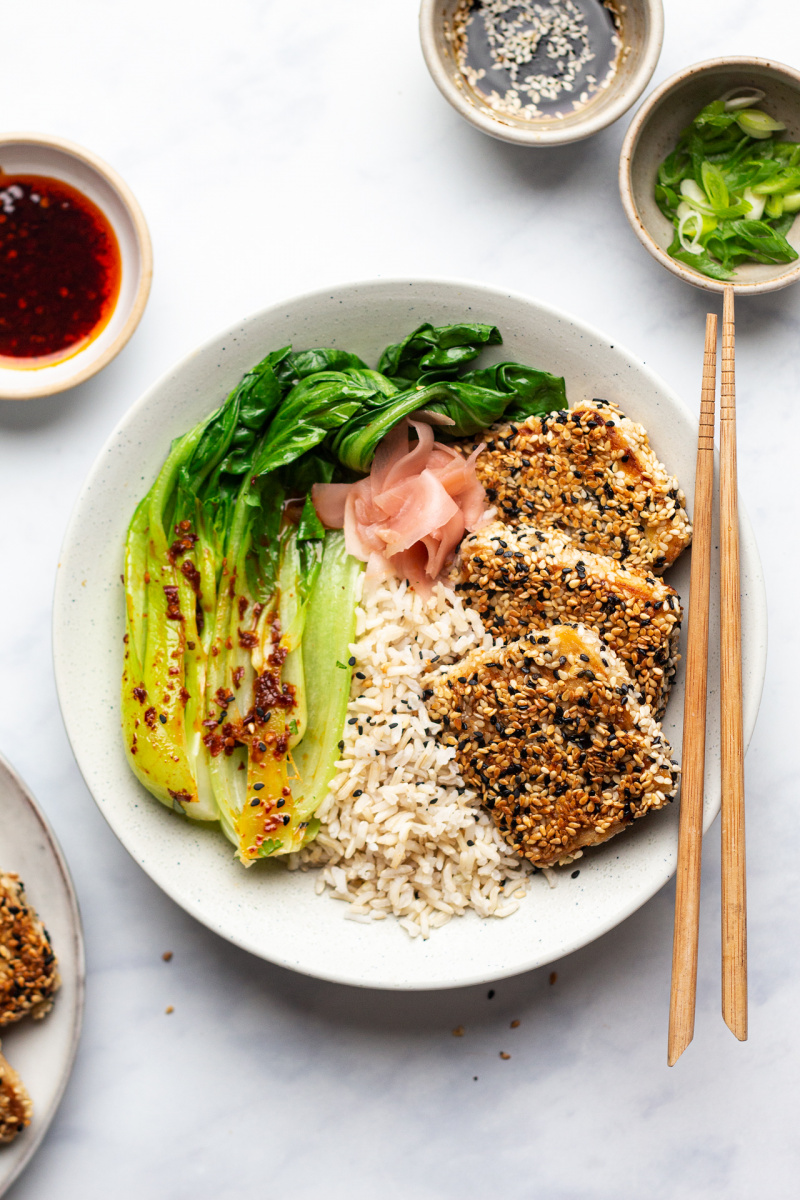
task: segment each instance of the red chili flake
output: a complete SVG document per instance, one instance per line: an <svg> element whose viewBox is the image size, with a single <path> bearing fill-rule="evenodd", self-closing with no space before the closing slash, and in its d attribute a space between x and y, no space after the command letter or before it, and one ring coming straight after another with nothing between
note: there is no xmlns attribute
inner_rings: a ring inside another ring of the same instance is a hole
<svg viewBox="0 0 800 1200"><path fill-rule="evenodd" d="M219 687L215 695L215 699L219 706L225 708L234 700L234 695L232 691L223 687Z"/></svg>
<svg viewBox="0 0 800 1200"><path fill-rule="evenodd" d="M170 796L175 800L182 802L190 802L193 798L189 792L183 791L174 791L171 789L167 789Z"/></svg>
<svg viewBox="0 0 800 1200"><path fill-rule="evenodd" d="M283 663L288 655L288 649L277 645L270 654L268 658L268 663L279 668Z"/></svg>
<svg viewBox="0 0 800 1200"><path fill-rule="evenodd" d="M180 699L184 709L190 697L190 694L186 688L182 686L180 693Z"/></svg>
<svg viewBox="0 0 800 1200"><path fill-rule="evenodd" d="M293 685L281 685L279 676L276 672L266 671L254 681L254 706L256 710L256 716L259 708L265 712L273 708L292 709L296 704ZM256 718L248 713L246 724Z"/></svg>
<svg viewBox="0 0 800 1200"><path fill-rule="evenodd" d="M218 734L210 733L203 736L203 742L213 757L218 756L223 748L223 740Z"/></svg>
<svg viewBox="0 0 800 1200"><path fill-rule="evenodd" d="M180 668L174 666L168 669L168 674L171 676L176 676L180 674Z"/></svg>
<svg viewBox="0 0 800 1200"><path fill-rule="evenodd" d="M145 711L144 718L146 724L150 729L154 729L155 727L157 715L155 707L150 707Z"/></svg>
<svg viewBox="0 0 800 1200"><path fill-rule="evenodd" d="M196 594L199 594L201 579L200 573L190 559L185 559L180 568L181 572L185 577Z"/></svg>
<svg viewBox="0 0 800 1200"><path fill-rule="evenodd" d="M251 649L258 645L258 637L256 633L249 631L244 631L239 627L238 634L239 643L242 648Z"/></svg>
<svg viewBox="0 0 800 1200"><path fill-rule="evenodd" d="M191 651L194 651L196 647L196 643L195 642L190 640L191 641L187 641L187 649Z"/></svg>
<svg viewBox="0 0 800 1200"><path fill-rule="evenodd" d="M144 583L149 584L151 580L151 577L149 571L145 571L144 576Z"/></svg>
<svg viewBox="0 0 800 1200"><path fill-rule="evenodd" d="M249 602L246 597L242 596L238 600L239 617L241 621L243 619L246 611L249 606Z"/></svg>
<svg viewBox="0 0 800 1200"><path fill-rule="evenodd" d="M233 649L233 645L230 637L229 636L226 640L226 647L229 651Z"/></svg>
<svg viewBox="0 0 800 1200"><path fill-rule="evenodd" d="M234 688L238 689L240 687L244 674L245 669L242 665L233 670L232 675Z"/></svg>
<svg viewBox="0 0 800 1200"><path fill-rule="evenodd" d="M147 697L147 692L143 685L133 687L133 695L140 703L144 703Z"/></svg>
<svg viewBox="0 0 800 1200"><path fill-rule="evenodd" d="M265 834L269 833L282 826L283 822L282 817L276 814L276 815L266 817L262 827Z"/></svg>
<svg viewBox="0 0 800 1200"><path fill-rule="evenodd" d="M235 585L236 577L234 572L230 577L228 586L229 596L233 598L235 594Z"/></svg>
<svg viewBox="0 0 800 1200"><path fill-rule="evenodd" d="M183 621L183 616L180 609L179 593L177 586L168 585L163 588L167 602L167 619L174 620Z"/></svg>
<svg viewBox="0 0 800 1200"><path fill-rule="evenodd" d="M288 734L284 734L276 740L273 756L278 760L285 757L288 747L289 738Z"/></svg>

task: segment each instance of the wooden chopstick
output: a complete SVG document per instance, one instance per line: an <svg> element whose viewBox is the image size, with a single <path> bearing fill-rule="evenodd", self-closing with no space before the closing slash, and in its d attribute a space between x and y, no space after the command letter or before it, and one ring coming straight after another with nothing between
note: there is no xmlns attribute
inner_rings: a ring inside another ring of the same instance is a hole
<svg viewBox="0 0 800 1200"><path fill-rule="evenodd" d="M721 665L720 678L721 742L722 938L722 1012L726 1023L739 1040L747 1039L747 950L741 647L740 580L736 445L734 300L733 287L729 285L724 288L720 399L720 553Z"/></svg>
<svg viewBox="0 0 800 1200"><path fill-rule="evenodd" d="M705 759L710 579L713 502L717 323L716 314L707 314L696 467L684 710L682 771L668 1047L668 1065L673 1066L693 1038L697 973Z"/></svg>

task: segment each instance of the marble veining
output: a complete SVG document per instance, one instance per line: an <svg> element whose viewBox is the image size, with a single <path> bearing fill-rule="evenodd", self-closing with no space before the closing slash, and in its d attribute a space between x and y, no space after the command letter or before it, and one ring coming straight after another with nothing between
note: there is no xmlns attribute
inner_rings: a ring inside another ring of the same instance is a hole
<svg viewBox="0 0 800 1200"><path fill-rule="evenodd" d="M718 824L707 837L696 1040L673 1071L665 1067L673 889L668 887L618 929L557 965L493 986L449 992L390 995L320 983L253 959L195 923L161 894L119 845L86 792L67 743L55 697L49 635L53 581L68 513L89 466L119 418L152 381L214 332L278 299L339 280L404 275L466 277L530 293L600 327L652 367L697 410L705 312L717 302L669 277L634 240L617 199L615 166L627 119L585 144L534 152L494 142L462 123L429 81L417 42L415 0L271 2L81 0L70 7L42 0L4 12L3 123L7 129L42 129L85 143L122 172L146 211L154 241L156 275L148 311L129 346L102 374L71 393L25 404L0 403L0 554L0 741L55 826L72 870L84 916L89 974L84 1037L62 1107L36 1159L8 1194L15 1200L69 1200L267 1196L452 1200L500 1191L507 1200L718 1200L794 1197L800 1162L796 1133L798 938L796 703L798 565L794 546L800 288L741 303L737 312L740 478L761 552L770 603L770 658L760 718L747 760L751 1000L750 1042L737 1044L719 1017ZM666 0L666 41L653 86L683 65L719 54L751 53L790 62L800 41L800 12L786 0L753 6Z"/></svg>

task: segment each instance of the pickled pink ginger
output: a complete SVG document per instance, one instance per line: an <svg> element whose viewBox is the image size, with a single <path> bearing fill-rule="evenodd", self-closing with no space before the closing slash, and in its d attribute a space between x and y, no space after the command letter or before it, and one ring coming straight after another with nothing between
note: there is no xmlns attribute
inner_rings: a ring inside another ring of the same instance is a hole
<svg viewBox="0 0 800 1200"><path fill-rule="evenodd" d="M368 575L381 576L391 571L427 594L468 530L472 532L482 523L488 508L485 493L475 474L475 461L483 446L479 446L467 459L453 447L434 441L433 429L422 420L404 419L379 443L369 475L353 484L314 484L311 494L318 516L327 528L344 528L346 550L352 555L368 564ZM409 429L416 431L417 441L409 445Z"/></svg>

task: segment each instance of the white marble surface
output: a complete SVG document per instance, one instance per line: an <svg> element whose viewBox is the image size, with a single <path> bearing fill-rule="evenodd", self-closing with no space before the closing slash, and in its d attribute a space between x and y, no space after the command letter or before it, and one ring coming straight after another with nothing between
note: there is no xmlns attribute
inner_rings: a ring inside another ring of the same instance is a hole
<svg viewBox="0 0 800 1200"><path fill-rule="evenodd" d="M718 826L707 839L697 1036L676 1069L665 1064L672 894L668 887L622 927L556 966L497 986L423 996L358 992L301 978L248 957L194 923L163 896L117 844L85 790L62 731L50 663L50 602L62 531L82 478L113 425L146 385L198 342L248 311L326 281L400 274L463 276L528 291L599 325L641 357L693 403L697 397L706 298L674 280L646 255L627 227L616 193L616 160L627 119L586 144L532 152L491 141L462 123L431 85L418 50L415 0L309 0L301 6L273 0L114 0L40 1L3 10L2 121L5 128L48 130L83 143L107 158L131 184L150 220L157 266L151 303L129 347L98 379L52 400L0 404L0 554L0 746L27 780L55 825L72 868L83 909L90 976L84 1037L62 1109L35 1161L10 1193L14 1200L69 1200L270 1196L444 1200L498 1193L511 1200L539 1195L567 1200L742 1200L796 1196L800 1158L796 1130L798 947L796 703L798 565L785 551L795 540L800 288L738 305L737 330L741 481L760 543L771 602L771 653L761 718L748 759L751 1009L751 1041L737 1044L719 1016ZM800 60L800 9L785 0L756 5L720 0L666 0L666 42L654 83L688 62L730 52Z"/></svg>

